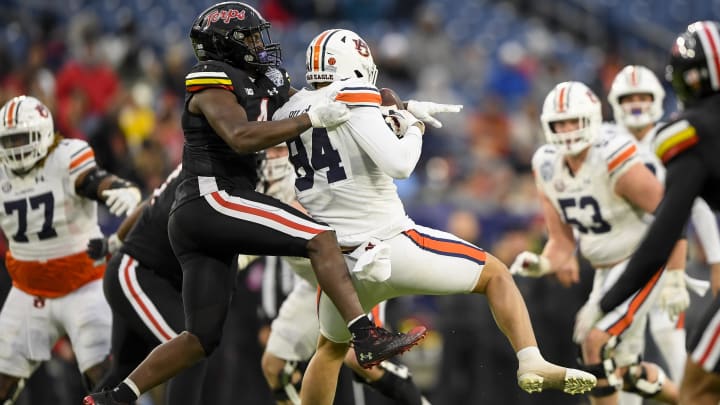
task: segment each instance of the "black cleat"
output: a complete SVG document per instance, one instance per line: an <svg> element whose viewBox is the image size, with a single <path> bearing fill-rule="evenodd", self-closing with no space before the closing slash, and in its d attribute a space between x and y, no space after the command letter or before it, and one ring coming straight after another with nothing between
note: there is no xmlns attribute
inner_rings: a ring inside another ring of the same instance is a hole
<svg viewBox="0 0 720 405"><path fill-rule="evenodd" d="M367 336L362 339L358 339L353 336L352 343L358 363L364 368L370 368L381 363L383 361L409 350L425 337L427 330L424 326L416 326L407 333L392 333L383 328L372 326L368 331Z"/></svg>
<svg viewBox="0 0 720 405"><path fill-rule="evenodd" d="M119 402L113 399L110 390L100 392L91 394L84 397L82 405L130 405L123 402Z"/></svg>

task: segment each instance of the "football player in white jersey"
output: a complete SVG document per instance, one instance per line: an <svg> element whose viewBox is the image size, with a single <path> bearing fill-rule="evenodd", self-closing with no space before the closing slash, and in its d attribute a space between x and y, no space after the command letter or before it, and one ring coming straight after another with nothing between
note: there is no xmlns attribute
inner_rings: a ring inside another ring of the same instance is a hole
<svg viewBox="0 0 720 405"><path fill-rule="evenodd" d="M298 390L301 374L297 367L299 362L307 362L314 354L319 333L318 319L315 310L317 294L317 281L313 273L310 261L304 258L287 258L267 257L266 263L276 263L276 259L285 261L297 277L292 280L292 288L278 309L275 302L265 304L265 300L272 301L279 284L287 284L286 278L281 282L272 267L266 266L263 281L263 307L268 307L267 313L275 313L272 322L262 359L262 370L278 405L300 405ZM430 405L415 384L407 367L386 361L367 369L361 368L352 349L346 357L345 364L353 370L362 381L397 403L405 405ZM302 206L296 200L294 184L296 178L293 167L289 160L289 152L285 143L267 149L261 167L260 183L258 190L302 210ZM373 321L380 326L384 323L385 302L373 307L371 312ZM240 255L238 268L243 268L254 258Z"/></svg>
<svg viewBox="0 0 720 405"><path fill-rule="evenodd" d="M395 111L388 118L396 132L388 128L380 110L381 97L375 85L377 72L367 43L353 31L334 29L322 32L311 41L306 54L306 79L315 89L302 89L274 114L273 120L294 116L329 97L347 104L351 110L351 118L341 125L327 129L306 131L288 143L297 178L295 184L298 200L313 217L333 228L344 251L356 290L365 311L384 300L402 295L421 294L438 295L469 293L485 294L500 329L507 337L518 357L517 381L521 388L531 393L554 388L572 394L583 393L595 386L596 378L587 372L563 367L547 362L539 351L525 303L505 265L487 252L449 233L417 225L406 214L392 179L410 176L420 156L424 124L407 111ZM306 371L301 396L302 403L317 405L332 404L339 369L348 349L351 335L340 314L326 295L322 293L317 307L321 332L317 350ZM356 354L361 358L368 356L361 352Z"/></svg>
<svg viewBox="0 0 720 405"><path fill-rule="evenodd" d="M140 201L140 191L136 186L97 167L92 148L83 140L65 139L55 134L51 113L45 105L33 97L21 96L10 99L0 110L0 213L0 226L10 243L5 262L14 284L0 313L0 404L12 404L25 382L42 361L49 360L54 343L66 333L69 337L88 391L109 367L111 313L102 291L102 279L106 263L93 261L85 252L89 239L102 236L97 221L97 201L105 203L113 214L124 215Z"/></svg>
<svg viewBox="0 0 720 405"><path fill-rule="evenodd" d="M579 82L564 82L555 86L545 99L541 119L548 143L537 150L531 161L548 233L548 240L540 255L526 251L517 256L511 267L512 274L537 277L553 272L577 273L576 246L596 270L589 302L597 302L623 271L628 259L644 235L648 225L648 214L653 213L662 198L663 186L639 157L637 144L629 134L611 131L612 127L602 127L601 103L587 86ZM622 389L671 403L677 399L677 389L657 365L641 362L639 356L643 348L646 315L661 290L660 272L654 279L627 301L593 325L592 331L584 336L576 334L573 339L581 345L583 361L587 370L599 377L598 385L590 394L593 404L618 404L617 390ZM683 278L685 240L678 242L675 256L668 263L666 273L676 273ZM623 337L612 352L604 352L600 338L608 336ZM687 308L687 302L667 300L667 309L676 314ZM576 330L588 330L577 326L587 321L582 308L577 315Z"/></svg>
<svg viewBox="0 0 720 405"><path fill-rule="evenodd" d="M664 90L655 74L645 66L630 65L623 68L614 79L607 99L612 107L616 124L628 131L637 139L641 157L647 166L663 181L665 169L651 147L656 130L662 125ZM682 290L686 284L684 279L679 278L682 273L668 273L678 279L666 279L660 299L649 313L648 323L651 335L667 364L671 376L674 381L681 381L686 359L684 317L684 312L675 317L663 310L662 301L675 297L684 298ZM720 271L720 237L715 215L705 201L698 197L693 206L691 217L692 224L705 253L706 260L713 272ZM702 296L709 286L709 282L692 279L690 284L705 287L696 291Z"/></svg>

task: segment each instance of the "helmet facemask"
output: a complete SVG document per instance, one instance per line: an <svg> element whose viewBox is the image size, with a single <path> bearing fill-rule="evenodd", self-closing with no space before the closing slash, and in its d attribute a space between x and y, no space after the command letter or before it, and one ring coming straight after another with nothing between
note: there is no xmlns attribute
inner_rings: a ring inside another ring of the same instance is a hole
<svg viewBox="0 0 720 405"><path fill-rule="evenodd" d="M34 97L19 96L8 101L0 111L0 116L5 117L0 128L0 164L17 174L24 174L33 169L38 162L45 158L54 139L54 130L52 118L48 109Z"/></svg>
<svg viewBox="0 0 720 405"><path fill-rule="evenodd" d="M265 151L265 158L261 164L261 177L263 181L269 182L273 182L281 180L293 173L294 169L289 160L289 149L284 145L271 148L273 152Z"/></svg>
<svg viewBox="0 0 720 405"><path fill-rule="evenodd" d="M553 135L546 137L549 143L557 146L562 153L573 156L580 153L590 145L594 136L593 127L588 117L578 117L578 129L573 131L563 132L556 132L556 123L561 121L548 122L549 130Z"/></svg>
<svg viewBox="0 0 720 405"><path fill-rule="evenodd" d="M591 145L602 124L602 113L599 101L593 92L581 82L564 82L559 84L549 93L544 102L541 117L542 126L548 143L556 146L560 153L574 156L582 152ZM570 120L578 120L578 129L567 132L556 132L556 123Z"/></svg>
<svg viewBox="0 0 720 405"><path fill-rule="evenodd" d="M663 104L665 92L655 74L647 67L636 65L629 65L622 69L615 77L608 95L608 100L613 110L614 117L616 122L629 128L641 128L659 121L663 115ZM634 95L650 95L651 101L628 101L628 97Z"/></svg>
<svg viewBox="0 0 720 405"><path fill-rule="evenodd" d="M228 32L226 36L223 40L231 42L233 46L229 47L233 51L228 55L222 55L225 60L232 61L234 65L244 65L258 72L263 72L270 67L274 67L280 65L281 61L281 50L279 44L271 41L269 28L271 23L264 22L256 29L234 29Z"/></svg>

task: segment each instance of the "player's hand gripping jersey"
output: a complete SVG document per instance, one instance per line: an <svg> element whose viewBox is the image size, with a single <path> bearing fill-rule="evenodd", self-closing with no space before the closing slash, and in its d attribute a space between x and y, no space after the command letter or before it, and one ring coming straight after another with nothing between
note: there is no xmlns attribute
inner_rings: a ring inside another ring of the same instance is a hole
<svg viewBox="0 0 720 405"><path fill-rule="evenodd" d="M638 146L631 136L611 131L605 128L589 148L587 157L580 170L573 175L555 145L548 144L541 147L535 154L532 160L533 169L538 187L550 200L564 222L572 226L577 233L582 255L595 266L617 263L630 256L644 235L648 225L643 212L618 195L614 190L617 179L634 164L642 163L638 153Z"/></svg>
<svg viewBox="0 0 720 405"><path fill-rule="evenodd" d="M407 217L392 178L406 178L415 167L421 150L421 137L419 133L398 139L386 125L380 112L381 97L376 87L361 79L349 79L335 82L317 90L303 90L294 95L272 118L277 120L294 116L308 110L313 104L323 102L335 94L334 98L347 104L353 110L351 119L338 127L308 130L299 137L289 141L290 159L296 169L297 178L295 184L298 199L314 218L331 226L336 231L340 244L344 246L357 246L372 237L382 238L394 236L411 226L413 222Z"/></svg>
<svg viewBox="0 0 720 405"><path fill-rule="evenodd" d="M80 174L96 165L93 151L85 141L74 139L64 139L51 149L42 165L33 172L23 177L17 176L4 166L0 166L0 202L3 208L0 212L0 226L9 240L9 251L6 259L8 270L16 287L30 294L52 298L64 295L91 281L101 278L105 265L96 265L85 252L89 238L103 237L97 223L97 202L77 194L74 183Z"/></svg>

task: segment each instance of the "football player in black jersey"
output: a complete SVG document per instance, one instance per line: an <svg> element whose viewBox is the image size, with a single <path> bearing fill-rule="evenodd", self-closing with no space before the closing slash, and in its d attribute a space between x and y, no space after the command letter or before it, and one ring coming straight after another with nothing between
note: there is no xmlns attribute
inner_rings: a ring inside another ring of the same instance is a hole
<svg viewBox="0 0 720 405"><path fill-rule="evenodd" d="M122 222L116 233L105 239L92 239L88 245L88 255L94 259L103 259L108 254L114 254L108 263L104 278L104 291L113 313L112 338L112 369L98 385L98 387L113 387L122 381L156 346L173 338L185 329L185 320L182 301L182 269L172 250L167 232L167 223L176 188L179 183L180 166L178 166L161 186L129 216ZM207 363L203 361L180 373L171 380L166 394L166 403L199 404L202 391L195 387L203 380Z"/></svg>
<svg viewBox="0 0 720 405"><path fill-rule="evenodd" d="M604 312L616 306L636 292L645 283L661 270L674 244L682 235L696 197L701 197L716 211L720 210L720 145L720 29L720 23L713 21L700 21L692 24L674 40L665 78L670 81L681 104L681 110L677 116L658 130L652 145L667 169L664 199L655 214L655 220L630 261L625 272L608 292L594 311L598 317ZM713 274L711 280L715 300L688 341L688 357L680 390L680 404L689 405L719 404L720 399L720 342L717 338L720 330L720 299L717 292L720 287L720 274Z"/></svg>
<svg viewBox="0 0 720 405"><path fill-rule="evenodd" d="M337 306L353 334L353 343L381 358L387 358L407 350L424 337L425 329L420 328L408 334L392 333L374 326L364 313L352 284L334 233L331 228L279 201L255 191L257 180L257 152L291 138L312 127L332 127L346 121L350 115L347 106L330 100L295 117L278 121L268 121L276 109L287 101L292 92L287 73L280 66L280 46L270 41L269 24L254 8L240 2L230 1L213 5L198 16L192 25L190 37L198 62L186 76L186 96L182 122L185 139L182 170L168 224L171 246L183 270L183 297L186 330L158 347L114 390L90 395L83 400L84 405L132 403L143 393L211 354L219 343L233 288L235 276L231 264L238 251L246 254L309 257L320 285Z"/></svg>

